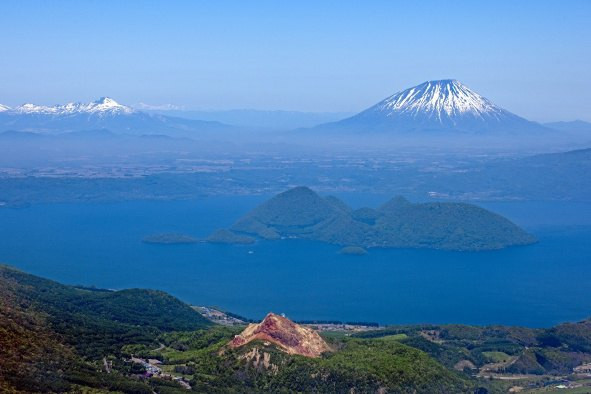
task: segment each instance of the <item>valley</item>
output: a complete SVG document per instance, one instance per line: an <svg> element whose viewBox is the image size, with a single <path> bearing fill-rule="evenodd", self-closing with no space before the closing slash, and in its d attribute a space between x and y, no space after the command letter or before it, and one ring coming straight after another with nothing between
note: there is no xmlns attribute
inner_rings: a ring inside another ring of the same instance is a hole
<svg viewBox="0 0 591 394"><path fill-rule="evenodd" d="M583 175L591 170L591 150L585 149L560 153L533 155L472 154L468 155L457 153L426 154L422 151L387 153L347 154L337 157L308 154L303 156L262 154L233 157L219 156L215 158L196 154L179 156L175 153L158 159L159 165L145 163L150 158L125 156L118 159L108 156L109 164L86 164L69 161L52 167L40 167L35 165L9 166L3 165L0 171L0 202L5 205L54 202L141 200L184 200L202 196L255 195L270 195L298 185L306 185L323 193L364 193L388 196L401 195L416 201L436 200L457 201L552 201L558 200L591 201L591 181ZM10 146L0 144L0 151ZM128 161L123 167L120 161Z"/></svg>

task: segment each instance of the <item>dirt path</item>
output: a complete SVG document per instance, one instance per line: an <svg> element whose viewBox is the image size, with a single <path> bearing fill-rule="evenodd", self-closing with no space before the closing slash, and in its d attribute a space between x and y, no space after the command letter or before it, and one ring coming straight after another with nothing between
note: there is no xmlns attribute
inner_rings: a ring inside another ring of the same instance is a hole
<svg viewBox="0 0 591 394"><path fill-rule="evenodd" d="M109 374L111 373L111 367L108 362L105 356L103 359L103 361L106 373Z"/></svg>

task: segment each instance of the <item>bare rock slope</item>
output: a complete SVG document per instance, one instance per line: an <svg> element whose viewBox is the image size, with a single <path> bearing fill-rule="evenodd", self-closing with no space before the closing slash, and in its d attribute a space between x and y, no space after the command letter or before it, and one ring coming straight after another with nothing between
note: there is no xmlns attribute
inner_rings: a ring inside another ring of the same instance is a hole
<svg viewBox="0 0 591 394"><path fill-rule="evenodd" d="M297 324L284 317L271 313L269 313L260 324L249 324L241 334L235 336L233 340L229 343L229 347L236 348L245 345L255 340L267 341L275 345L283 351L289 354L296 354L308 357L318 357L323 353L331 351L330 347L320 336L317 332L309 328Z"/></svg>

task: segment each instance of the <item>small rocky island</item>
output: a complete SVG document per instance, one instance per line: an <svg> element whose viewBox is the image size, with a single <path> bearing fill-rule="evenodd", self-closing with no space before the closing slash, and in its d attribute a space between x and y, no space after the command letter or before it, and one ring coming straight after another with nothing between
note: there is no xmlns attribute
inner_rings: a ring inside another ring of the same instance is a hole
<svg viewBox="0 0 591 394"><path fill-rule="evenodd" d="M365 249L361 247L357 246L347 246L342 248L339 252L340 254L349 255L364 255L368 253L369 252Z"/></svg>
<svg viewBox="0 0 591 394"><path fill-rule="evenodd" d="M309 188L300 186L281 193L260 205L239 220L225 232L214 234L212 239L221 238L225 241L234 239L251 242L243 236L269 240L296 238L320 241L344 246L343 252L354 251L345 247L354 245L357 252L370 248L423 248L465 251L495 250L518 245L525 245L537 242L534 237L504 217L472 204L439 202L427 203L412 203L402 197L396 197L377 208L362 208L354 210L336 197L322 197Z"/></svg>
<svg viewBox="0 0 591 394"><path fill-rule="evenodd" d="M189 244L201 242L200 240L191 236L183 234L173 233L164 233L160 234L156 234L147 236L141 240L145 243L156 244Z"/></svg>

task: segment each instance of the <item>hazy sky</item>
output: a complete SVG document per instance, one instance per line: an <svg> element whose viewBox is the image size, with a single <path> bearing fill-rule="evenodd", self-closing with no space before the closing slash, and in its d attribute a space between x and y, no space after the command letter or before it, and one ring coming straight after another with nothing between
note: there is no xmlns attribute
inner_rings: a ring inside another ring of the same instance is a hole
<svg viewBox="0 0 591 394"><path fill-rule="evenodd" d="M591 120L591 1L467 1L457 2L329 1L169 1L3 1L0 8L0 103L16 105L28 102L51 104L73 101L89 101L108 94L122 103L176 104L196 109L223 109L242 108L314 111L358 111L399 90L433 79L455 78L502 106L520 115L539 121L578 119Z"/></svg>

